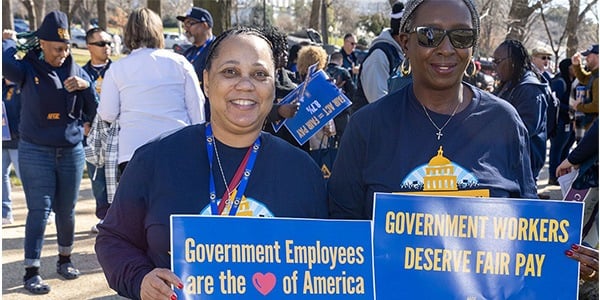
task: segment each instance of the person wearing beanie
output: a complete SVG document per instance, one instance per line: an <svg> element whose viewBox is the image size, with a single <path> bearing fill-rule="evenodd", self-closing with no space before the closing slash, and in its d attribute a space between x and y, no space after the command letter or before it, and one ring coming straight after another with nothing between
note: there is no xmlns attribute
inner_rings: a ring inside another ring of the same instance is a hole
<svg viewBox="0 0 600 300"><path fill-rule="evenodd" d="M58 11L52 11L44 17L42 24L35 34L40 43L28 51L22 59L16 59L16 32L9 30L3 30L3 42L8 46L3 51L3 76L21 86L21 112L19 152L20 173L28 210L25 226L24 261L25 270L24 287L33 294L44 294L50 292L50 287L40 276L40 260L47 220L51 211L55 212L56 220L58 251L57 273L66 279L76 279L80 274L71 261L74 239L74 210L84 169L83 131L82 118L84 114L93 118L97 106L95 89L87 73L75 63L70 53L69 43L70 37L67 17L65 13Z"/></svg>
<svg viewBox="0 0 600 300"><path fill-rule="evenodd" d="M353 100L353 111L367 104L373 102L388 94L388 79L392 73L400 64L403 59L403 53L399 43L400 23L404 8L403 2L396 2L392 7L392 11L390 15L390 28L386 28L372 41L369 53L361 65L359 72L357 83L357 91Z"/></svg>

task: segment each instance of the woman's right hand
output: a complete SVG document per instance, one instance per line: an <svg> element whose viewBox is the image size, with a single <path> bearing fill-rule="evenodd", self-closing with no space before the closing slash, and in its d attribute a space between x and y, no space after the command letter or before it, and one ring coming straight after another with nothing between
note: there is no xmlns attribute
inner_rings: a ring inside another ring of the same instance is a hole
<svg viewBox="0 0 600 300"><path fill-rule="evenodd" d="M162 268L156 268L145 275L142 281L140 291L140 296L142 300L176 300L177 296L169 286L172 285L180 289L183 289L183 284L179 278L172 272L168 269Z"/></svg>

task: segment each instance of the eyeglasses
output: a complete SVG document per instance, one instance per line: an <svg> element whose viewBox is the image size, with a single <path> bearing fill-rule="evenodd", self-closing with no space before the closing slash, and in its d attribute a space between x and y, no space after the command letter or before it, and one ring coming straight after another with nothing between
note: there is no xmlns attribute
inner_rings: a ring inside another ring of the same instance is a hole
<svg viewBox="0 0 600 300"><path fill-rule="evenodd" d="M539 58L543 60L551 60L551 56L540 56Z"/></svg>
<svg viewBox="0 0 600 300"><path fill-rule="evenodd" d="M188 27L188 28L200 23L202 22L197 22L191 21L189 22L184 22L184 27Z"/></svg>
<svg viewBox="0 0 600 300"><path fill-rule="evenodd" d="M112 42L104 41L101 41L97 42L91 42L87 44L92 45L100 47L104 47L108 45L108 46L112 46Z"/></svg>
<svg viewBox="0 0 600 300"><path fill-rule="evenodd" d="M447 30L431 27L423 27L415 27L410 33L416 33L419 45L424 47L433 48L438 47L446 35L448 36L451 43L455 48L463 49L472 47L475 42L475 29L455 29Z"/></svg>
<svg viewBox="0 0 600 300"><path fill-rule="evenodd" d="M353 46L355 46L357 43L356 42L346 41L348 43Z"/></svg>
<svg viewBox="0 0 600 300"><path fill-rule="evenodd" d="M507 57L503 58L495 58L491 61L495 64L498 65L505 60L510 58L511 57Z"/></svg>

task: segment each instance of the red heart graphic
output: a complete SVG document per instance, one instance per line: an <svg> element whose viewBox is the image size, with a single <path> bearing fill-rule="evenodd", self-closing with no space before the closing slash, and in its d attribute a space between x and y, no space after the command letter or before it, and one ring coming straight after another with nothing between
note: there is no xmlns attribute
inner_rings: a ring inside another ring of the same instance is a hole
<svg viewBox="0 0 600 300"><path fill-rule="evenodd" d="M276 282L276 278L274 274L269 272L265 274L258 272L252 276L252 282L254 286L259 292L265 296L270 293L275 286Z"/></svg>

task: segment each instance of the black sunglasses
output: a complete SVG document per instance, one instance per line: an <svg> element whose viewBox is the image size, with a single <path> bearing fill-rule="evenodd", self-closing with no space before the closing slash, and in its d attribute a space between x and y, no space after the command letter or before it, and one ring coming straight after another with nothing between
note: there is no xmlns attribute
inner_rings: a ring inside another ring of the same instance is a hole
<svg viewBox="0 0 600 300"><path fill-rule="evenodd" d="M91 42L87 44L94 45L100 47L104 47L108 45L111 46L112 46L112 42L102 41L98 41L100 42Z"/></svg>
<svg viewBox="0 0 600 300"><path fill-rule="evenodd" d="M540 56L539 58L543 60L551 60L551 56Z"/></svg>
<svg viewBox="0 0 600 300"><path fill-rule="evenodd" d="M474 45L476 32L475 29L456 29L446 30L438 28L421 26L413 29L410 33L416 33L419 45L424 47L433 48L438 47L446 35L448 36L451 43L455 48L463 49L472 47Z"/></svg>

